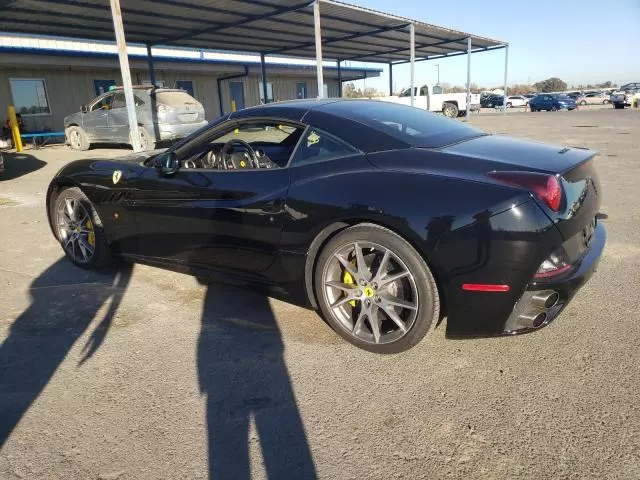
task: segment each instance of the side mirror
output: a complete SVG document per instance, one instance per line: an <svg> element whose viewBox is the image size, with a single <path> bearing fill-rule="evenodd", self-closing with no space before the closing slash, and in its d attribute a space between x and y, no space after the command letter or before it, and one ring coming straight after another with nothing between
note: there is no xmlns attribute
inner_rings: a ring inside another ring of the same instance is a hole
<svg viewBox="0 0 640 480"><path fill-rule="evenodd" d="M174 174L178 171L180 167L180 163L177 156L175 152L171 151L170 152L166 152L159 155L153 160L153 165L156 170L160 176L170 176Z"/></svg>
<svg viewBox="0 0 640 480"><path fill-rule="evenodd" d="M81 108L81 112L83 113L87 113L88 111L88 109L86 105L82 105Z"/></svg>

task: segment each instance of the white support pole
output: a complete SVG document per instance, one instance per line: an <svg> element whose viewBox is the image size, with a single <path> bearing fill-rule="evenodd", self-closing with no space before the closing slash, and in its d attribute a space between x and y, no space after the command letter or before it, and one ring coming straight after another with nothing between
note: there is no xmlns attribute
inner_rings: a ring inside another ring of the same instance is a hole
<svg viewBox="0 0 640 480"><path fill-rule="evenodd" d="M320 17L320 0L315 0L314 5L314 24L315 42L316 54L318 94L318 98L324 98L323 64L322 49L322 41Z"/></svg>
<svg viewBox="0 0 640 480"><path fill-rule="evenodd" d="M468 121L470 116L471 96L471 57L472 41L471 37L468 37L467 42L467 89L466 102L465 121Z"/></svg>
<svg viewBox="0 0 640 480"><path fill-rule="evenodd" d="M504 78L504 86L503 107L503 113L506 114L507 107L506 109L506 107L508 91L507 92L508 72L508 50L509 46L507 45L506 44L505 51L505 57Z"/></svg>
<svg viewBox="0 0 640 480"><path fill-rule="evenodd" d="M410 25L410 84L411 100L410 102L411 106L414 106L415 100L415 91L414 93L415 85L415 26L412 22Z"/></svg>
<svg viewBox="0 0 640 480"><path fill-rule="evenodd" d="M130 136L131 142L134 152L141 152L140 137L135 107L133 91L125 38L122 17L119 0L110 0L112 15L121 71L130 130Z"/></svg>

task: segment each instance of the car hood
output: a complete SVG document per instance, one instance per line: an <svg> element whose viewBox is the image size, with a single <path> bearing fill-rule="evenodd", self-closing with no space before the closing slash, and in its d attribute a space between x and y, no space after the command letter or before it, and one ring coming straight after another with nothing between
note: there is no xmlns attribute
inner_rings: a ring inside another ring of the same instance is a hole
<svg viewBox="0 0 640 480"><path fill-rule="evenodd" d="M147 151L128 154L123 156L114 158L113 161L120 162L127 162L140 163L167 150L166 147L162 149L158 149Z"/></svg>

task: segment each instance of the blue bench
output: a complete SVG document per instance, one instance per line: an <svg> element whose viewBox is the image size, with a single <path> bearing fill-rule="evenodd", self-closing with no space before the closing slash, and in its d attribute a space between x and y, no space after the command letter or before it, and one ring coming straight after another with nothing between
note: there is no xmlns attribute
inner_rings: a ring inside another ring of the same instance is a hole
<svg viewBox="0 0 640 480"><path fill-rule="evenodd" d="M32 139L34 148L37 149L41 146L45 145L53 139L62 137L66 137L64 132L40 132L38 133L25 133L20 135L21 138L26 139ZM42 139L40 143L37 140Z"/></svg>

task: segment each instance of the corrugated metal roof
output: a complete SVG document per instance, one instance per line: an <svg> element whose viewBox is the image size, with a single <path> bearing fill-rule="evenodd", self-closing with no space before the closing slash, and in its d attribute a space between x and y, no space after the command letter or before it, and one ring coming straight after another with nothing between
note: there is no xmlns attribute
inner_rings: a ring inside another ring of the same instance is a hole
<svg viewBox="0 0 640 480"><path fill-rule="evenodd" d="M313 19L313 2L309 0L120 0L127 42L166 46L177 46L201 49L260 53L308 58L315 58ZM472 51L479 51L503 47L504 42L441 27L332 0L320 0L323 47L323 58L335 60L356 60L387 63L407 61L409 54L409 24L415 24L416 52L417 59L461 54L466 52L468 38L472 38ZM0 20L0 31L30 34L44 34L95 40L114 40L109 0L14 0L5 5Z"/></svg>

